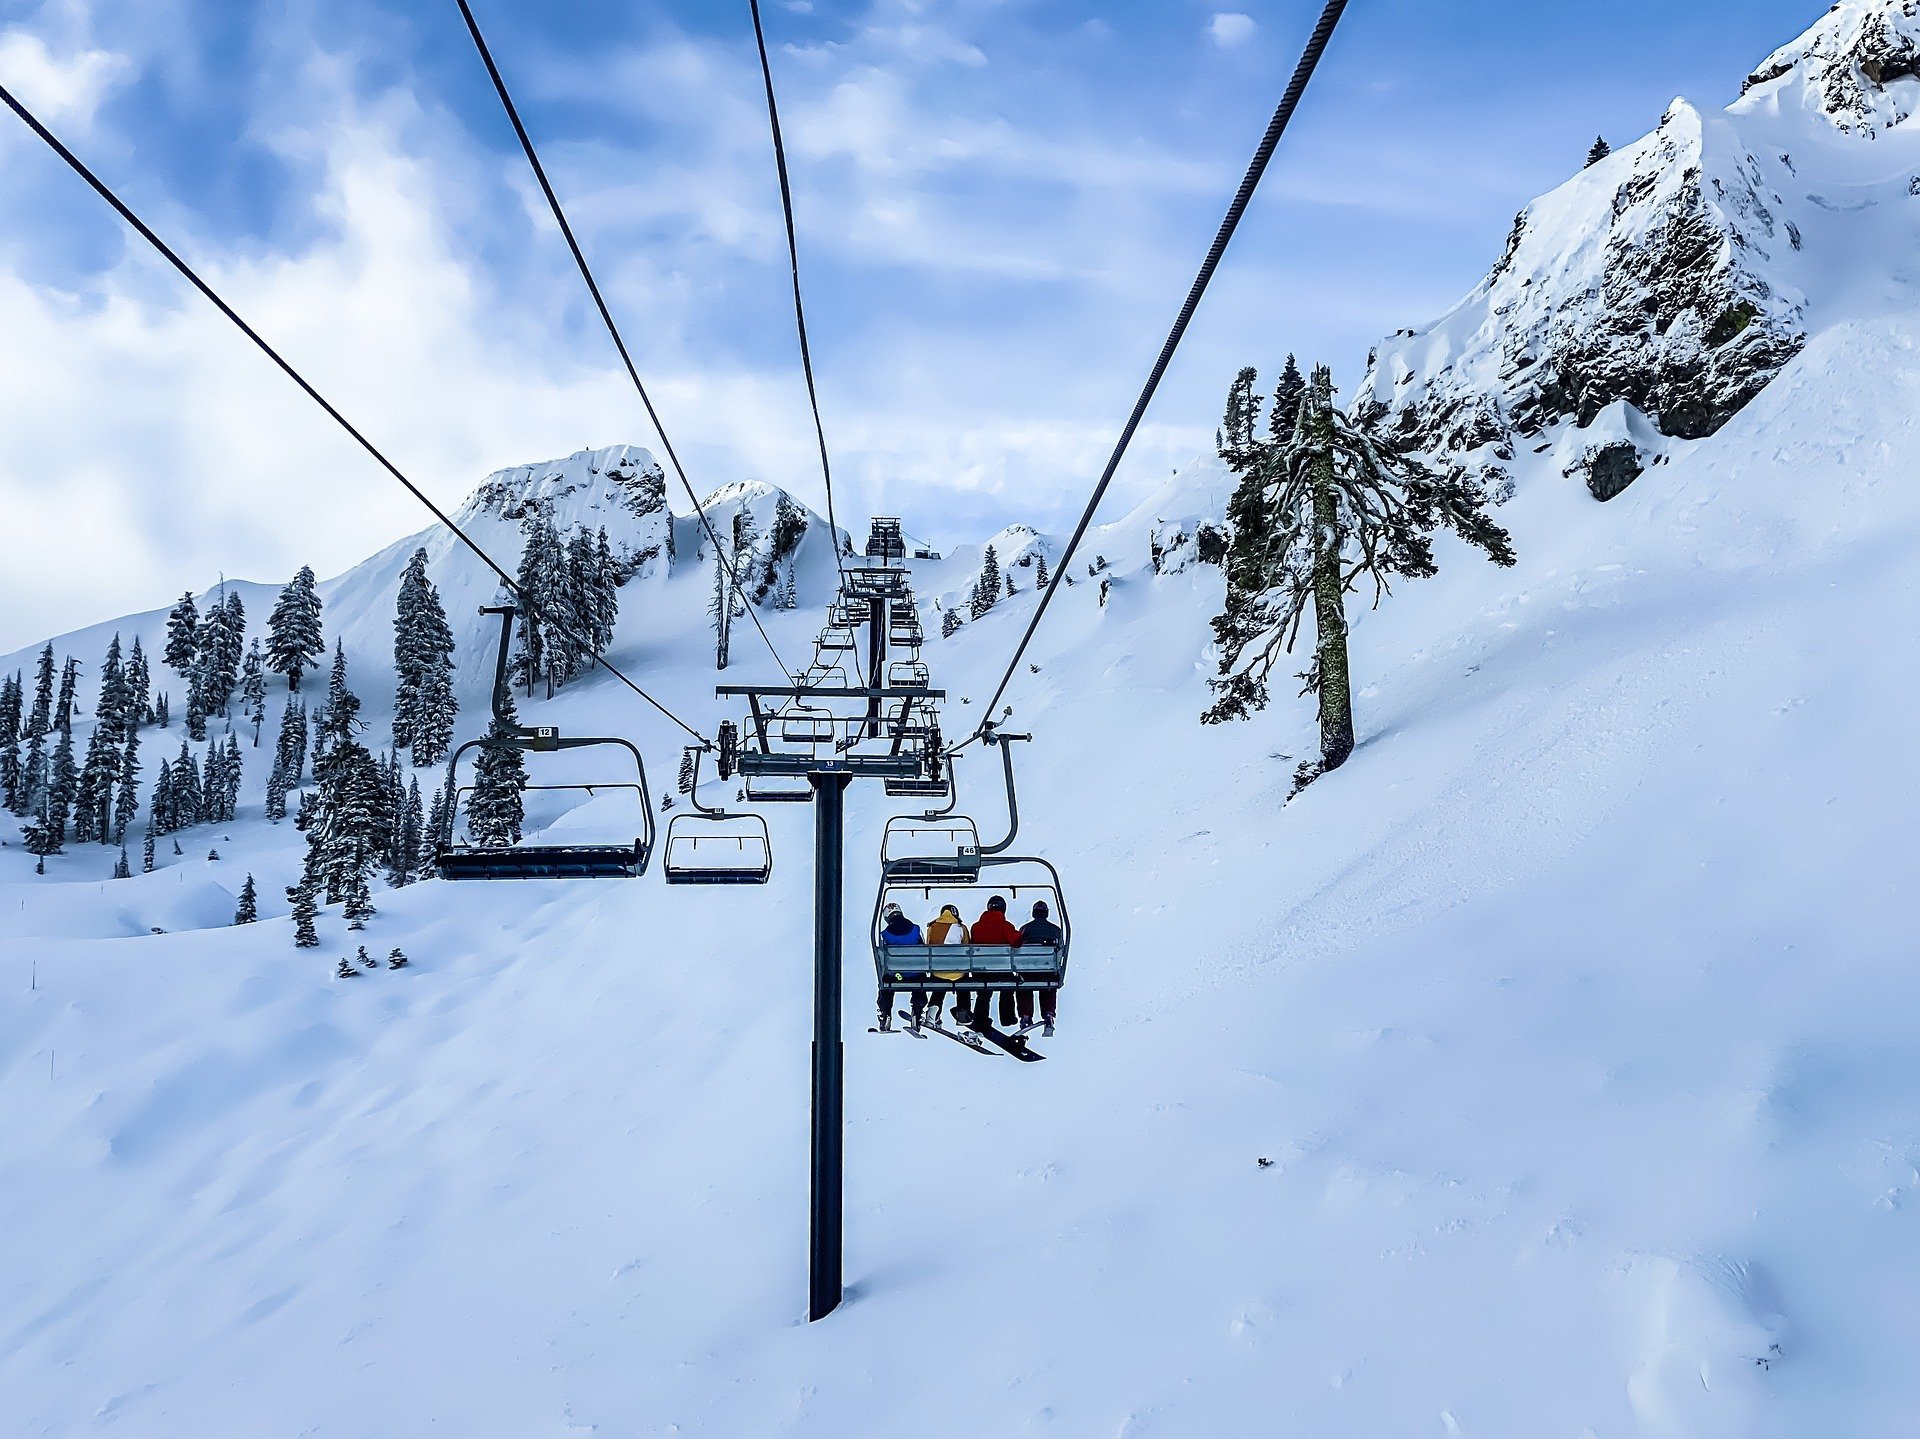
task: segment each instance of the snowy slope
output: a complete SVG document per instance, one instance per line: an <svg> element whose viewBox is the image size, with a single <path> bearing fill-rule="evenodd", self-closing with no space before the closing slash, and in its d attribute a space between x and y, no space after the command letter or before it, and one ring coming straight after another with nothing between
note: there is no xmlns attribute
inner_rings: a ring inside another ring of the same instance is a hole
<svg viewBox="0 0 1920 1439"><path fill-rule="evenodd" d="M1810 135L1777 78L1751 89L1736 122L1845 163L1870 211L1836 207L1818 237L1857 261L1808 291L1805 346L1710 438L1676 443L1619 400L1513 450L1515 570L1440 551L1444 574L1355 619L1361 747L1346 769L1282 803L1314 731L1303 706L1246 726L1198 727L1220 574L1171 541L1219 514L1225 477L1201 463L1088 538L1110 571L1063 594L1009 697L1037 738L1023 764L1023 835L1066 872L1079 945L1046 1065L983 1060L937 1040L869 1036L859 941L885 802L864 791L851 804L847 1306L822 1325L803 1325L810 836L805 811L775 809L776 883L718 896L657 883L422 887L378 895L369 948L405 947L415 967L338 983L330 967L357 942L330 913L318 952L295 952L280 904L254 928L224 926L242 871L276 902L298 838L247 813L151 875L107 884L97 853L35 881L16 846L0 851L0 1171L25 1178L0 1189L0 1378L9 1434L624 1435L1582 1435L1698 1439L1906 1436L1920 1429L1912 1361L1920 1280L1920 1080L1906 865L1920 782L1908 757L1920 651L1920 347L1909 213L1888 203L1905 133ZM677 563L628 586L614 656L705 726L716 720L703 564ZM927 650L958 733L992 684L1035 598L1022 592ZM633 733L668 781L673 733L598 674L533 710L572 729ZM1664 465L1603 507L1558 477L1600 436L1663 444ZM406 541L327 594L355 645L377 658ZM921 568L923 598L964 593L978 549ZM803 651L820 592L765 618L777 644ZM966 760L962 793L990 829L1000 810L983 763ZM768 677L771 663L736 631L736 668Z"/></svg>

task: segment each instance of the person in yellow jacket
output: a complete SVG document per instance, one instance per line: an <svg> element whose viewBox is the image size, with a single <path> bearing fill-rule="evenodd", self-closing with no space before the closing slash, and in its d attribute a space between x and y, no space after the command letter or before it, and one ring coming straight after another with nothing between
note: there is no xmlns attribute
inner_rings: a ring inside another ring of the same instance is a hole
<svg viewBox="0 0 1920 1439"><path fill-rule="evenodd" d="M944 905L937 918L927 924L924 931L924 942L930 946L953 944L963 945L970 942L970 931L954 904ZM916 995L916 1009L921 1011L924 1022L938 1023L943 1009L942 995ZM964 996L955 993L955 1019L964 1025L968 1010ZM949 982L960 979L965 971L934 971L934 977Z"/></svg>

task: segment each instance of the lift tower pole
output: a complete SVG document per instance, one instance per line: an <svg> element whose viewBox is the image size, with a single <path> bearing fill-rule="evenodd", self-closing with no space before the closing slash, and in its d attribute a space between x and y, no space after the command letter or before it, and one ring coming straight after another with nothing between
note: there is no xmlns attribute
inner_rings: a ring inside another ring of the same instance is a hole
<svg viewBox="0 0 1920 1439"><path fill-rule="evenodd" d="M843 1184L844 1044L842 1039L844 854L844 801L852 775L845 771L810 771L815 817L815 919L814 1032L811 1056L811 1149L809 1258L809 1322L822 1320L840 1304L843 1293Z"/></svg>
<svg viewBox="0 0 1920 1439"><path fill-rule="evenodd" d="M842 1039L844 916L844 827L846 791L853 780L911 779L925 772L920 752L862 753L856 748L822 757L813 749L783 750L775 740L773 720L782 706L804 700L838 713L838 722L854 733L864 727L866 712L883 712L886 701L938 702L946 697L943 690L875 684L860 687L801 685L720 685L715 688L719 699L744 698L750 708L744 736L731 721L720 726L719 767L722 775L805 777L810 784L815 812L814 1032L811 1053L811 1134L808 1320L816 1322L834 1311L843 1297L844 1050Z"/></svg>

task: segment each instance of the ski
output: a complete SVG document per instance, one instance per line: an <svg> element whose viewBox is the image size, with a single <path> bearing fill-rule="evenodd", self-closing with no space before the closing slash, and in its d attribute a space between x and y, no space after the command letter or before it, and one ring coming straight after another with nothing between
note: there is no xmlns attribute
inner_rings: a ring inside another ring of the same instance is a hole
<svg viewBox="0 0 1920 1439"><path fill-rule="evenodd" d="M963 1045L973 1051L984 1056L991 1057L992 1052L977 1034L970 1030L954 1030L938 1024L930 1024L922 1027L922 1037L928 1032L936 1033Z"/></svg>

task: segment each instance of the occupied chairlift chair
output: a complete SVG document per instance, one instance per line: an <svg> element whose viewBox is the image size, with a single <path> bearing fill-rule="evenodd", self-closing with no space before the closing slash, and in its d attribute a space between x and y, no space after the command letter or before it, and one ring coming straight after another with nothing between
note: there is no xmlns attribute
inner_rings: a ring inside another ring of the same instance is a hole
<svg viewBox="0 0 1920 1439"><path fill-rule="evenodd" d="M460 814L473 786L458 784L458 766L463 755L495 741L488 737L468 741L456 750L448 762L446 819L437 843L436 868L441 878L450 880L556 878L636 878L644 874L655 843L655 826L643 758L630 740L613 737L562 737L556 728L513 725L508 743L524 753L550 753L596 746L611 746L625 750L633 760L634 779L606 782L528 785L528 793L576 791L592 796L603 790L630 791L635 795L642 833L629 843L510 844L467 841L458 836ZM481 613L501 616L501 630L492 701L496 727L509 727L508 654L517 605L484 606Z"/></svg>
<svg viewBox="0 0 1920 1439"><path fill-rule="evenodd" d="M735 813L701 804L698 798L700 749L688 748L692 761L687 795L692 811L675 817L666 830L663 876L669 885L760 885L769 882L772 870L770 830L765 819L758 814Z"/></svg>
<svg viewBox="0 0 1920 1439"><path fill-rule="evenodd" d="M1001 747L1008 795L1009 830L994 846L980 845L974 821L946 810L890 821L882 838L881 877L870 929L878 985L883 995L1057 989L1064 986L1072 931L1060 874L1044 857L1009 855L1019 825L1010 743L1029 738L987 731L986 743ZM1007 898L1009 921L1021 923L1034 900L1045 901L1062 936L1059 945L887 945L882 938L885 909L895 903L922 924L950 902L970 921L993 893Z"/></svg>

